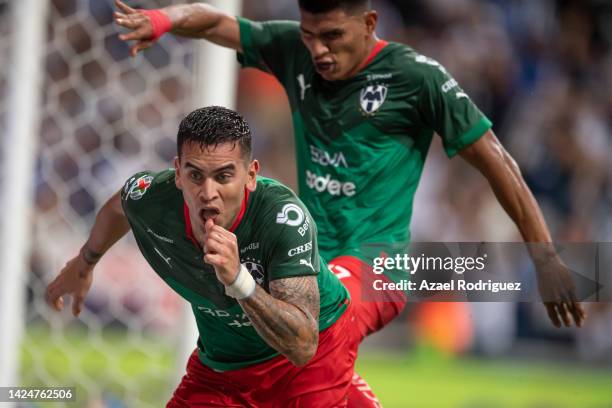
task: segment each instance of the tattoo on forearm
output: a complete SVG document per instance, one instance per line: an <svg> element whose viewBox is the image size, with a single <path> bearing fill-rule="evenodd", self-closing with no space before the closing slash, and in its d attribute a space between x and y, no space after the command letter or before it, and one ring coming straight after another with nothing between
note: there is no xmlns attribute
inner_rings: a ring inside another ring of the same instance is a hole
<svg viewBox="0 0 612 408"><path fill-rule="evenodd" d="M81 251L81 255L84 261L89 265L95 265L103 255L103 253L99 253L94 251L89 248L87 244L86 244L82 247Z"/></svg>
<svg viewBox="0 0 612 408"><path fill-rule="evenodd" d="M317 280L315 276L308 276L275 280L270 283L270 294L266 293L262 288L258 286L254 295L246 299L239 301L257 331L268 344L286 356L293 362L303 362L306 356L311 356L318 344L319 293Z"/></svg>

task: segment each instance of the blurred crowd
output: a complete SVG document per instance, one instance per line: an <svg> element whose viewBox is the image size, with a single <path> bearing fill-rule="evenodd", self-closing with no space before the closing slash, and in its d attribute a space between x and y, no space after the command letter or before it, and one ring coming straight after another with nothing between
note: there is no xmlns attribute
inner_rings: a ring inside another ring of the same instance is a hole
<svg viewBox="0 0 612 408"><path fill-rule="evenodd" d="M516 159L545 214L556 241L612 241L612 163L608 158L612 145L612 2L599 0L373 0L374 8L380 12L378 35L386 40L403 42L442 63L494 123L494 131ZM167 36L137 59L129 59L127 46L117 39L118 29L112 23L112 0L52 0L49 18L45 62L45 82L39 157L36 180L36 218L33 226L35 249L31 266L37 277L31 285L30 300L37 306L30 311L33 320L46 313L40 302L44 285L78 249L98 207L134 172L145 168L158 169L171 165L177 123L190 109L193 43ZM519 241L519 233L504 213L482 177L460 159L448 160L435 138L414 205L411 236L418 241ZM431 339L458 339L449 349L479 349L485 353L503 353L510 348L516 335L549 336L542 305L473 304L422 309L410 323ZM263 174L296 186L291 116L284 91L274 78L251 69L239 72L238 110L246 117L254 133L254 151L263 168ZM175 311L178 300L164 293L153 298L129 296L124 287L134 280L116 272L117 261L109 260L101 273L106 284L121 291L96 287L87 307L94 311L104 309L106 296L116 297L130 316L162 307L158 299ZM589 325L579 333L579 348L588 359L612 353L612 312L605 305L592 309ZM299 19L296 0L244 0L244 16L255 19ZM1 26L0 52L7 53L6 24ZM6 74L3 63L0 67L0 95L5 97ZM133 245L116 257L123 260L138 256ZM146 8L159 7L179 1L146 1ZM557 340L574 341L574 332L562 331ZM0 7L0 22L6 22L7 7ZM133 269L146 269L140 260ZM150 324L165 327L170 323L154 322ZM0 130L5 122L0 114Z"/></svg>

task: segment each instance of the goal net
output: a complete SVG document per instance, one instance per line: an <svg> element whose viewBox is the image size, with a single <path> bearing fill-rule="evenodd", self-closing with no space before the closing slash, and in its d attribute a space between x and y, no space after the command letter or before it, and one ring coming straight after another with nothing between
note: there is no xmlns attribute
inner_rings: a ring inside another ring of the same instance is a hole
<svg viewBox="0 0 612 408"><path fill-rule="evenodd" d="M195 347L195 339L184 303L150 269L140 254L131 235L112 248L95 269L93 285L79 318L73 318L69 303L61 314L47 307L44 295L46 286L86 240L97 210L135 172L146 169L160 170L171 166L175 153L175 137L179 122L202 98L193 94L197 42L164 35L159 43L135 58L130 58L127 45L118 39L119 28L113 23L113 0L51 0L48 6L43 62L39 133L34 179L21 181L33 189L34 200L28 238L31 249L26 270L25 323L18 359L18 383L0 385L76 387L77 406L147 407L163 405L169 398L185 365L184 346ZM10 20L10 0L0 0L0 60L7 61L11 47L26 46L9 35L16 22ZM6 132L6 116L10 114L7 95L9 76L7 64L0 64L0 133ZM127 1L131 5L152 8L181 3L175 0L148 0L146 4ZM8 178L20 175L0 176L0 192ZM11 148L0 142L0 156ZM3 246L10 248L11 242L1 242ZM228 77L233 75L232 70L225 70Z"/></svg>

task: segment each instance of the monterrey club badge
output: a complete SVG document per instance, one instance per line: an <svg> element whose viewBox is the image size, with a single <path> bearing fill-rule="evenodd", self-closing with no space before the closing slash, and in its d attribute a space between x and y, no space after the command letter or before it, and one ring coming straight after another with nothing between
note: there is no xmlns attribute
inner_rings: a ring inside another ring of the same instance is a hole
<svg viewBox="0 0 612 408"><path fill-rule="evenodd" d="M373 115L382 106L386 99L388 92L388 88L384 85L368 85L361 91L360 96L360 104L362 111L368 115Z"/></svg>
<svg viewBox="0 0 612 408"><path fill-rule="evenodd" d="M265 274L264 273L264 269L262 265L252 262L245 262L244 265L256 282L258 284L263 286Z"/></svg>
<svg viewBox="0 0 612 408"><path fill-rule="evenodd" d="M144 175L135 180L129 186L126 186L127 191L124 191L126 195L133 200L137 200L141 199L148 189L152 183L153 177L149 175Z"/></svg>

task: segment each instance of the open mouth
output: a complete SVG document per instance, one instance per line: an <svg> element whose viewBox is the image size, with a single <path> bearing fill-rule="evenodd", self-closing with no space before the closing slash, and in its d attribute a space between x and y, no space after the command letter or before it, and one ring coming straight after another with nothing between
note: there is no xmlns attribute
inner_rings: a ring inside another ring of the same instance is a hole
<svg viewBox="0 0 612 408"><path fill-rule="evenodd" d="M335 64L331 62L316 62L315 64L317 72L321 74L327 73L331 72Z"/></svg>
<svg viewBox="0 0 612 408"><path fill-rule="evenodd" d="M215 220L220 214L220 210L216 208L205 208L201 210L200 211L200 217L204 223L209 219Z"/></svg>

